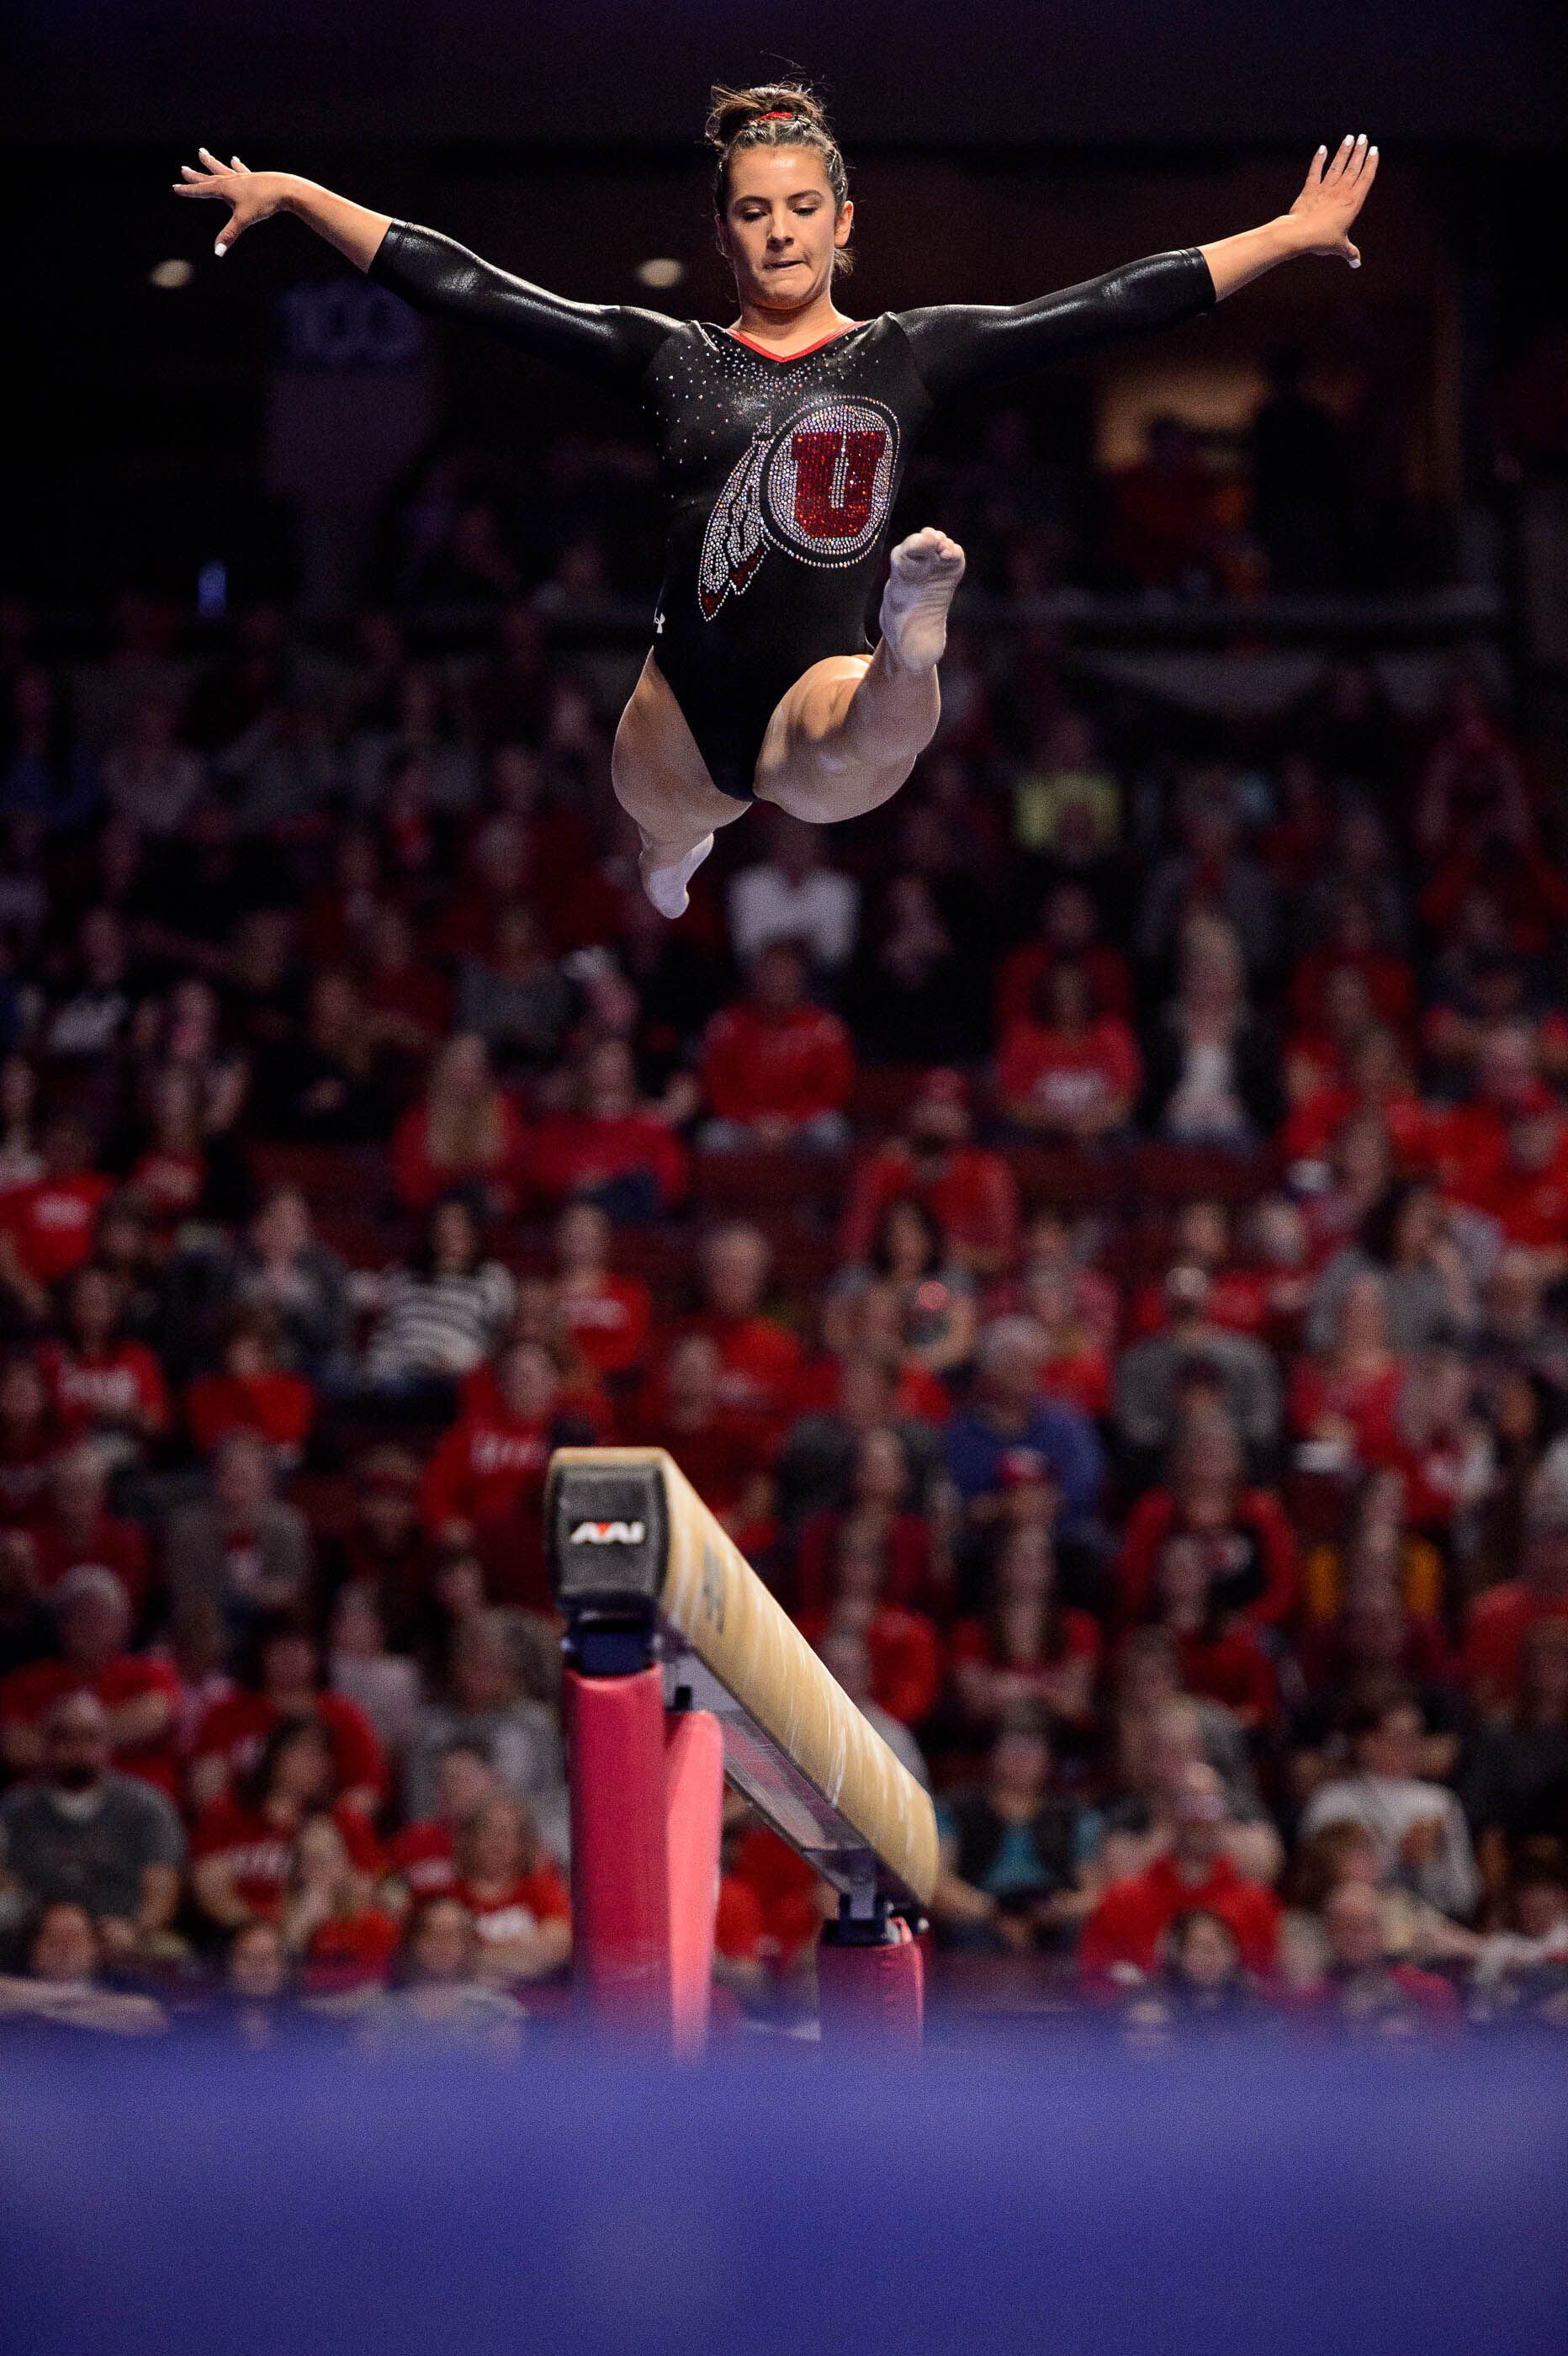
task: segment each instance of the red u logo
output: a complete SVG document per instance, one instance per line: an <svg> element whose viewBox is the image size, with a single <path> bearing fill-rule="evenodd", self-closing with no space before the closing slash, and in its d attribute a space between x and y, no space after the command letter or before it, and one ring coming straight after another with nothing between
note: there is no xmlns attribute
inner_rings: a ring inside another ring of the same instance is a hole
<svg viewBox="0 0 1568 2356"><path fill-rule="evenodd" d="M802 430L792 436L789 452L795 469L794 520L805 536L818 541L855 539L863 532L871 517L877 473L889 442L886 431L877 428L847 431L842 427L827 430Z"/></svg>

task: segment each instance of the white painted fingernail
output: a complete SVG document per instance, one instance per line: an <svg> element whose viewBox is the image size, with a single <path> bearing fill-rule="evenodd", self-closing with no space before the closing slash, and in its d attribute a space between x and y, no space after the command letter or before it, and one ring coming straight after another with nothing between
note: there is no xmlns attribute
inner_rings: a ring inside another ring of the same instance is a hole
<svg viewBox="0 0 1568 2356"><path fill-rule="evenodd" d="M227 249L222 242L215 243L214 252L216 258L222 258Z"/></svg>
<svg viewBox="0 0 1568 2356"><path fill-rule="evenodd" d="M1346 134L1342 142L1342 145L1347 147L1351 146L1354 143L1352 134Z"/></svg>
<svg viewBox="0 0 1568 2356"><path fill-rule="evenodd" d="M1358 270L1361 266L1360 258L1353 258L1350 262L1350 267L1354 270Z"/></svg>

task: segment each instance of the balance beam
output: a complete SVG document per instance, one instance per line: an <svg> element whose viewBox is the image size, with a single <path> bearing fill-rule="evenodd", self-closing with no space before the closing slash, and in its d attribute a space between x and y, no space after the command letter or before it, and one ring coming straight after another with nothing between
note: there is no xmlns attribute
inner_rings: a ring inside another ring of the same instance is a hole
<svg viewBox="0 0 1568 2356"><path fill-rule="evenodd" d="M677 2042L698 2043L711 1957L711 1899L704 1946L692 1923L690 1891L717 1888L717 1796L710 1811L694 1759L700 1751L679 1724L695 1714L719 1730L723 1775L840 1894L841 1923L828 1944L880 1954L889 1988L910 1976L908 1923L930 1900L938 1874L938 1840L932 1801L831 1676L667 1452L651 1447L558 1450L549 1468L545 1523L553 1587L568 1626L567 1734L573 1814L573 1888L579 1982L601 2014L662 2021L673 2002ZM842 1987L846 1955L822 1982ZM895 2012L902 1997L877 1999Z"/></svg>

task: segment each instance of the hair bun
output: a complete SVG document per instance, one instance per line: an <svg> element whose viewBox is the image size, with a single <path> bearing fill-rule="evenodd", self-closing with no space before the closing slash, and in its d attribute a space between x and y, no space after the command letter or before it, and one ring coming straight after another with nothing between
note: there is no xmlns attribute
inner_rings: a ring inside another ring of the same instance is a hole
<svg viewBox="0 0 1568 2356"><path fill-rule="evenodd" d="M705 126L705 136L721 153L747 125L772 112L797 116L807 126L826 134L827 121L823 106L808 89L795 85L757 86L740 91L715 84L710 94L710 109Z"/></svg>

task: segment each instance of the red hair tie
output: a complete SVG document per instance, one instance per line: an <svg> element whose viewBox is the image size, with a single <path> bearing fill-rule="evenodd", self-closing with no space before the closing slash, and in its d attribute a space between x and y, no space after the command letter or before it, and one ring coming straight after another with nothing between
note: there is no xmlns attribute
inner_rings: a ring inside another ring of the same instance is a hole
<svg viewBox="0 0 1568 2356"><path fill-rule="evenodd" d="M765 122L773 120L794 120L795 116L794 110L774 110L761 114L753 119L758 122Z"/></svg>

